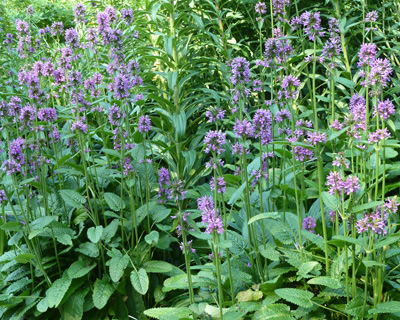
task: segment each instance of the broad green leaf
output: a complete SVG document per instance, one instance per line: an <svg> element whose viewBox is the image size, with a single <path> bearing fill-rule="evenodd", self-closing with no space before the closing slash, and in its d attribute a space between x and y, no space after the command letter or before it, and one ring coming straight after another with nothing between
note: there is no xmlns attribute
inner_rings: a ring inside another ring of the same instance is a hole
<svg viewBox="0 0 400 320"><path fill-rule="evenodd" d="M59 190L60 194L65 203L75 208L81 208L86 201L85 197L84 197L79 193L77 191L71 190Z"/></svg>
<svg viewBox="0 0 400 320"><path fill-rule="evenodd" d="M98 309L103 309L106 305L109 299L113 293L116 287L116 286L111 283L110 282L108 276L104 276L103 280L97 279L94 285L93 294L93 300L94 306Z"/></svg>
<svg viewBox="0 0 400 320"><path fill-rule="evenodd" d="M104 240L107 244L113 238L116 233L118 229L119 225L119 219L115 219L105 228L104 228L102 236L102 240Z"/></svg>
<svg viewBox="0 0 400 320"><path fill-rule="evenodd" d="M97 226L96 228L94 227L89 228L87 232L87 235L90 241L94 243L98 243L100 240L102 236L103 232L103 226Z"/></svg>
<svg viewBox="0 0 400 320"><path fill-rule="evenodd" d="M97 245L93 243L89 242L85 242L85 243L80 244L78 248L75 249L75 251L79 252L85 255L90 257L95 258L99 256L99 249Z"/></svg>
<svg viewBox="0 0 400 320"><path fill-rule="evenodd" d="M252 319L255 320L293 320L295 319L291 311L289 306L284 304L270 304L272 305L267 305L263 306L260 310L256 311Z"/></svg>
<svg viewBox="0 0 400 320"><path fill-rule="evenodd" d="M72 280L65 273L62 278L59 279L55 281L52 285L47 291L46 293L48 305L49 308L58 307L62 299L69 288L71 284Z"/></svg>
<svg viewBox="0 0 400 320"><path fill-rule="evenodd" d="M338 289L342 287L341 282L336 279L324 276L320 276L322 277L317 277L313 278L308 281L309 284L320 285L328 287L334 289Z"/></svg>
<svg viewBox="0 0 400 320"><path fill-rule="evenodd" d="M73 262L72 264L67 270L68 276L72 279L78 278L82 277L91 271L96 265L96 263L90 264L89 265L84 262L80 260Z"/></svg>
<svg viewBox="0 0 400 320"><path fill-rule="evenodd" d="M337 199L334 195L332 195L327 192L322 192L322 196L323 202L330 210L337 211L339 207L339 203Z"/></svg>
<svg viewBox="0 0 400 320"><path fill-rule="evenodd" d="M370 314L380 314L387 313L391 314L396 313L400 313L400 301L387 301L389 302L378 303L374 309L371 309L367 312Z"/></svg>
<svg viewBox="0 0 400 320"><path fill-rule="evenodd" d="M123 208L125 207L125 205L120 196L117 195L113 193L106 192L105 194L104 192L104 198L111 210L118 212L119 211Z"/></svg>
<svg viewBox="0 0 400 320"><path fill-rule="evenodd" d="M85 288L85 289L74 292L67 300L63 306L63 319L66 320L81 320L83 316L83 309L85 296L87 295L90 289L91 288Z"/></svg>
<svg viewBox="0 0 400 320"><path fill-rule="evenodd" d="M137 270L139 271L134 270L131 272L130 279L132 284L134 288L138 293L142 295L146 294L149 286L149 279L146 272L142 267L141 269Z"/></svg>
<svg viewBox="0 0 400 320"><path fill-rule="evenodd" d="M189 317L192 313L190 309L185 307L176 308L172 308L169 307L165 308L156 308L145 310L144 313L146 316L157 319L165 315L168 315L180 318L185 318Z"/></svg>
<svg viewBox="0 0 400 320"><path fill-rule="evenodd" d="M261 213L255 216L250 219L249 218L248 224L251 224L259 220L264 219L279 219L279 212L267 212L265 213Z"/></svg>
<svg viewBox="0 0 400 320"><path fill-rule="evenodd" d="M118 282L122 277L124 273L124 271L128 264L130 260L128 255L123 255L125 256L115 256L111 258L109 271L110 272L111 280L115 282Z"/></svg>
<svg viewBox="0 0 400 320"><path fill-rule="evenodd" d="M150 233L145 236L145 241L150 245L157 245L159 238L159 232L154 230L150 232Z"/></svg>
<svg viewBox="0 0 400 320"><path fill-rule="evenodd" d="M148 261L144 263L143 268L149 273L166 273L172 271L173 267L170 263L163 261L159 261L151 260L153 261Z"/></svg>
<svg viewBox="0 0 400 320"><path fill-rule="evenodd" d="M236 203L236 202L241 196L246 186L246 185L244 182L232 195L228 202L229 205L232 205Z"/></svg>
<svg viewBox="0 0 400 320"><path fill-rule="evenodd" d="M345 311L348 314L354 317L361 318L363 313L363 308L364 302L362 298L358 297L349 302L346 306ZM369 307L369 306L367 305L365 309L365 312L366 314Z"/></svg>
<svg viewBox="0 0 400 320"><path fill-rule="evenodd" d="M297 305L305 308L309 308L313 306L313 302L312 304L311 300L313 297L313 293L310 292L305 290L300 289L288 288L282 288L280 289L276 289L274 292L280 297L285 300Z"/></svg>
<svg viewBox="0 0 400 320"><path fill-rule="evenodd" d="M362 212L368 209L374 208L378 206L383 204L385 202L381 201L373 201L368 203L356 206L355 206L351 209L351 213L357 213Z"/></svg>
<svg viewBox="0 0 400 320"><path fill-rule="evenodd" d="M19 222L7 222L3 224L0 227L1 230L17 232L20 231L22 231L24 228L23 224Z"/></svg>
<svg viewBox="0 0 400 320"><path fill-rule="evenodd" d="M25 253L23 254L19 254L16 258L15 256L15 261L17 261L19 263L25 264L30 262L35 256L33 254Z"/></svg>

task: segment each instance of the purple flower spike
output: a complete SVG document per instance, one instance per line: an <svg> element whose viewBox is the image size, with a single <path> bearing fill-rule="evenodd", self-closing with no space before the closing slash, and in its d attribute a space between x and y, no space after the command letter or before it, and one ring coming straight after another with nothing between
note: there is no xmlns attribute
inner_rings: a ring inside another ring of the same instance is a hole
<svg viewBox="0 0 400 320"><path fill-rule="evenodd" d="M305 218L304 217L303 224L303 230L306 230L312 233L315 233L314 228L315 230L316 224L316 219L314 217L310 216Z"/></svg>
<svg viewBox="0 0 400 320"><path fill-rule="evenodd" d="M139 119L138 128L139 132L143 134L143 133L148 132L150 131L151 127L151 121L148 115L144 116L141 116Z"/></svg>

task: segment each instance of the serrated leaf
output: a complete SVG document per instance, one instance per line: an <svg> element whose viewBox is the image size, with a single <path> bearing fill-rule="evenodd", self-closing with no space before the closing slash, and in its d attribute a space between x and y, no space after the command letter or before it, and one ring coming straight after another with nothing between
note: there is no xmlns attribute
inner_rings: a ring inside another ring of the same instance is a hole
<svg viewBox="0 0 400 320"><path fill-rule="evenodd" d="M80 246L74 250L78 252L79 252L87 256L94 258L98 257L99 253L99 249L96 244L90 242L87 242L80 244Z"/></svg>
<svg viewBox="0 0 400 320"><path fill-rule="evenodd" d="M59 190L60 194L65 203L77 209L82 207L86 200L81 194L76 191L72 190Z"/></svg>
<svg viewBox="0 0 400 320"><path fill-rule="evenodd" d="M96 228L94 227L89 228L87 232L88 239L92 242L94 243L98 243L100 240L102 236L103 232L103 226L97 226Z"/></svg>
<svg viewBox="0 0 400 320"><path fill-rule="evenodd" d="M80 260L78 261L76 261L67 269L67 273L70 278L73 279L82 277L91 271L96 265L96 263L94 263L90 265L84 264L86 263Z"/></svg>
<svg viewBox="0 0 400 320"><path fill-rule="evenodd" d="M400 313L400 302L398 301L390 301L388 302L378 303L374 309L371 309L367 312L370 314L380 314L387 313L391 314L396 313Z"/></svg>
<svg viewBox="0 0 400 320"><path fill-rule="evenodd" d="M249 219L248 223L249 225L259 220L264 219L275 219L275 220L279 218L279 212L264 212L266 213L262 213L255 216L250 219Z"/></svg>
<svg viewBox="0 0 400 320"><path fill-rule="evenodd" d="M63 306L63 320L81 320L83 316L83 313L84 299L90 289L89 288L85 288L85 289L78 291L74 292L67 300Z"/></svg>
<svg viewBox="0 0 400 320"><path fill-rule="evenodd" d="M172 271L173 267L170 263L163 261L156 261L152 260L154 261L148 261L144 263L143 268L149 273L164 273Z"/></svg>
<svg viewBox="0 0 400 320"><path fill-rule="evenodd" d="M71 284L72 280L68 276L64 275L63 277L55 281L52 285L46 292L47 301L48 305L49 308L56 307L59 305L62 299L69 288Z"/></svg>
<svg viewBox="0 0 400 320"><path fill-rule="evenodd" d="M125 207L124 203L121 199L121 197L113 193L106 192L105 194L104 192L104 198L110 209L117 212L121 210L121 208L123 208Z"/></svg>
<svg viewBox="0 0 400 320"><path fill-rule="evenodd" d="M354 317L361 318L363 313L363 307L364 303L363 299L358 297L352 300L346 305L345 312L350 315ZM367 304L365 311L367 311L369 307Z"/></svg>
<svg viewBox="0 0 400 320"><path fill-rule="evenodd" d="M108 276L105 276L102 280L98 279L96 281L94 285L93 294L93 301L94 305L97 309L101 309L104 308L114 291L116 287L116 286L110 283Z"/></svg>
<svg viewBox="0 0 400 320"><path fill-rule="evenodd" d="M337 199L334 195L332 195L327 192L322 192L321 197L322 195L323 202L330 210L337 211L339 207L339 203Z"/></svg>
<svg viewBox="0 0 400 320"><path fill-rule="evenodd" d="M165 315L170 315L175 317L182 318L189 317L192 313L190 309L185 307L175 308L170 308L166 307L168 308L156 308L145 310L144 313L146 316L157 319Z"/></svg>
<svg viewBox="0 0 400 320"><path fill-rule="evenodd" d="M150 245L157 245L159 238L159 232L154 230L150 232L150 233L145 236L145 241Z"/></svg>
<svg viewBox="0 0 400 320"><path fill-rule="evenodd" d="M19 263L26 264L24 263L29 263L35 256L33 254L25 253L24 254L20 254L13 259Z"/></svg>
<svg viewBox="0 0 400 320"><path fill-rule="evenodd" d="M313 278L308 281L309 284L320 285L328 287L334 289L338 289L342 287L341 282L336 279L324 276L320 276L322 277L317 277Z"/></svg>
<svg viewBox="0 0 400 320"><path fill-rule="evenodd" d="M114 219L106 228L104 228L102 236L102 240L103 240L107 243L113 238L116 233L118 229L119 225L119 221L118 219Z"/></svg>
<svg viewBox="0 0 400 320"><path fill-rule="evenodd" d="M244 183L233 193L228 202L229 205L231 205L235 204L238 199L242 194L246 186L246 184Z"/></svg>
<svg viewBox="0 0 400 320"><path fill-rule="evenodd" d="M149 280L146 272L142 267L141 269L132 271L130 277L131 282L134 288L138 293L142 295L146 294L149 286Z"/></svg>
<svg viewBox="0 0 400 320"><path fill-rule="evenodd" d="M110 271L111 280L115 282L118 282L122 277L124 273L125 268L126 268L130 260L128 255L123 255L125 256L115 256L111 258L109 271Z"/></svg>
<svg viewBox="0 0 400 320"><path fill-rule="evenodd" d="M310 301L313 297L313 293L310 292L305 290L292 288L282 288L280 289L276 289L274 292L280 297L285 300L305 308L309 308L313 306L313 303Z"/></svg>
<svg viewBox="0 0 400 320"><path fill-rule="evenodd" d="M362 212L368 209L374 208L383 204L385 202L383 201L373 201L368 203L356 206L355 206L351 209L351 213L357 213Z"/></svg>

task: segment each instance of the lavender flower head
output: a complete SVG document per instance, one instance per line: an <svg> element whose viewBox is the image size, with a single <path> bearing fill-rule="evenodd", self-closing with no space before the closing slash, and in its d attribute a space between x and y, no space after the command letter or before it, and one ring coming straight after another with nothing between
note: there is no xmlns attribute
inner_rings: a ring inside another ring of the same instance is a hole
<svg viewBox="0 0 400 320"><path fill-rule="evenodd" d="M358 67L362 67L370 65L372 61L376 59L377 52L377 48L375 44L373 43L365 43L361 45L361 48L359 54L358 53L359 58Z"/></svg>
<svg viewBox="0 0 400 320"><path fill-rule="evenodd" d="M74 14L76 23L82 23L80 22L86 23L87 21L85 17L86 17L86 7L82 4L77 4L73 9Z"/></svg>
<svg viewBox="0 0 400 320"><path fill-rule="evenodd" d="M27 15L32 16L34 12L33 6L31 5L29 5L26 10Z"/></svg>
<svg viewBox="0 0 400 320"><path fill-rule="evenodd" d="M298 89L300 86L300 82L297 77L291 75L287 75L282 81L281 86L281 90L278 91L278 98L281 100L283 97L287 99L292 99L294 100L298 94Z"/></svg>
<svg viewBox="0 0 400 320"><path fill-rule="evenodd" d="M368 22L376 22L378 18L378 14L377 11L372 11L366 14L366 16L365 21Z"/></svg>
<svg viewBox="0 0 400 320"><path fill-rule="evenodd" d="M61 22L53 22L51 26L51 33L54 37L55 36L58 34L62 34L64 29L63 22L59 21Z"/></svg>
<svg viewBox="0 0 400 320"><path fill-rule="evenodd" d="M261 17L256 17L256 21L260 21L264 22L264 20L261 16L261 15L266 13L267 11L267 7L265 3L264 2L260 2L255 5L255 12L259 14L260 16Z"/></svg>
<svg viewBox="0 0 400 320"><path fill-rule="evenodd" d="M290 0L274 0L272 1L273 11L273 15L276 21L286 22L285 17L286 13L285 10L287 6L288 8L290 4Z"/></svg>
<svg viewBox="0 0 400 320"><path fill-rule="evenodd" d="M65 31L65 40L67 44L68 45L75 49L79 47L79 38L77 30L73 28L70 28Z"/></svg>
<svg viewBox="0 0 400 320"><path fill-rule="evenodd" d="M220 193L226 193L226 183L223 177L217 177L217 183L215 183L215 180L213 176L209 184L212 191L215 191L215 187L217 187L217 192Z"/></svg>
<svg viewBox="0 0 400 320"><path fill-rule="evenodd" d="M234 134L235 132L236 137L245 139L248 137L253 137L255 134L255 128L251 122L246 119L245 119L241 122L238 118L233 128Z"/></svg>
<svg viewBox="0 0 400 320"><path fill-rule="evenodd" d="M164 167L162 167L159 171L159 190L158 195L159 199L158 202L160 203L164 203L167 201L167 197L169 193L170 177L169 170Z"/></svg>
<svg viewBox="0 0 400 320"><path fill-rule="evenodd" d="M144 115L146 116L142 116L139 118L138 129L141 134L149 132L151 128L151 121L148 115Z"/></svg>
<svg viewBox="0 0 400 320"><path fill-rule="evenodd" d="M198 208L202 213L202 222L203 224L207 224L207 228L205 232L210 234L214 232L214 231L218 233L219 234L223 234L224 230L223 224L220 216L217 211L216 213L215 211L214 202L212 198L213 197L209 197L205 196L198 199Z"/></svg>
<svg viewBox="0 0 400 320"><path fill-rule="evenodd" d="M389 119L390 116L395 113L395 111L393 103L388 99L384 101L382 101L378 99L378 103L377 107L374 111L374 117L378 117L376 116L378 115L385 120Z"/></svg>
<svg viewBox="0 0 400 320"><path fill-rule="evenodd" d="M303 224L303 230L306 230L312 233L315 233L314 228L315 230L316 224L316 219L314 217L310 216L305 218L304 217Z"/></svg>
<svg viewBox="0 0 400 320"><path fill-rule="evenodd" d="M370 231L376 234L381 235L385 235L387 232L386 228L386 224L381 215L380 212L374 212L376 213L365 214L363 219L358 220L356 225L357 231L359 234L364 233L366 233Z"/></svg>
<svg viewBox="0 0 400 320"><path fill-rule="evenodd" d="M220 120L222 121L225 115L225 110L224 110L219 107L211 107L210 109L206 111L205 115L208 119L210 123L217 122L215 121Z"/></svg>
<svg viewBox="0 0 400 320"><path fill-rule="evenodd" d="M318 36L324 36L323 28L321 26L320 12L310 12L306 11L299 17L293 18L291 22L293 29L295 29L299 26L303 26L305 35L308 35L310 41L315 41L315 37Z"/></svg>
<svg viewBox="0 0 400 320"><path fill-rule="evenodd" d="M327 177L327 181L326 184L329 188L330 187L328 191L330 194L335 195L335 192L338 192L340 196L345 186L345 182L339 173L340 172L332 171L331 171Z"/></svg>
<svg viewBox="0 0 400 320"><path fill-rule="evenodd" d="M239 84L239 83L242 84L246 82L250 82L250 71L249 67L250 63L243 57L238 57L233 59L233 60L230 64L232 76L231 77L231 83L235 86Z"/></svg>
<svg viewBox="0 0 400 320"><path fill-rule="evenodd" d="M134 20L133 9L131 8L127 8L129 9L122 9L121 12L121 17L124 22L125 25L129 26Z"/></svg>
<svg viewBox="0 0 400 320"><path fill-rule="evenodd" d="M213 131L212 130L208 131L204 139L205 151L207 153L212 152L216 152L220 154L226 150L221 147L226 143L226 133L222 133L221 130L217 131Z"/></svg>

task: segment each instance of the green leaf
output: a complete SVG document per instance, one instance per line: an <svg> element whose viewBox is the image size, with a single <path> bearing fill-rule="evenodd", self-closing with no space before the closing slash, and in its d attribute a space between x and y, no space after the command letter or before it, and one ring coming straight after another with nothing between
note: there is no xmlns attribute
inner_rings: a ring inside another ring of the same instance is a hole
<svg viewBox="0 0 400 320"><path fill-rule="evenodd" d="M45 231L45 227L47 226L54 221L58 221L58 217L56 216L44 216L46 217L41 217L37 219L30 223L30 231L31 231L28 237L30 239L34 238L37 235Z"/></svg>
<svg viewBox="0 0 400 320"><path fill-rule="evenodd" d="M122 277L124 273L124 271L128 264L130 260L128 255L123 255L125 256L115 256L111 258L109 271L110 272L111 280L115 282L118 282Z"/></svg>
<svg viewBox="0 0 400 320"><path fill-rule="evenodd" d="M170 308L166 307L168 308L156 308L145 310L144 313L147 316L152 318L159 319L163 316L166 315L173 317L181 318L185 318L189 317L192 313L190 309L185 307L175 308Z"/></svg>
<svg viewBox="0 0 400 320"><path fill-rule="evenodd" d="M111 284L108 276L104 276L103 280L97 279L94 285L93 294L93 301L94 305L97 309L101 309L104 308L108 301L111 296L116 288L116 285Z"/></svg>
<svg viewBox="0 0 400 320"><path fill-rule="evenodd" d="M173 267L170 263L163 261L159 261L151 260L153 261L148 261L144 263L143 268L149 273L166 273L172 271Z"/></svg>
<svg viewBox="0 0 400 320"><path fill-rule="evenodd" d="M337 211L339 207L339 203L337 199L334 195L329 194L328 192L322 192L322 196L321 194L324 203L330 210Z"/></svg>
<svg viewBox="0 0 400 320"><path fill-rule="evenodd" d="M59 190L60 194L65 203L75 208L81 208L86 201L86 200L81 194L76 191L72 190Z"/></svg>
<svg viewBox="0 0 400 320"><path fill-rule="evenodd" d="M24 230L23 229L23 225L19 222L7 222L3 224L0 227L1 230L10 231L16 232Z"/></svg>
<svg viewBox="0 0 400 320"><path fill-rule="evenodd" d="M279 218L279 212L268 212L264 213L261 213L251 218L248 222L249 225L255 222L256 221L263 219L275 219L275 220Z"/></svg>
<svg viewBox="0 0 400 320"><path fill-rule="evenodd" d="M104 230L103 232L102 239L103 240L107 243L111 241L112 238L116 233L118 229L119 225L119 219L114 219Z"/></svg>
<svg viewBox="0 0 400 320"><path fill-rule="evenodd" d="M363 299L358 297L352 300L346 305L345 312L350 315L354 317L361 318L363 313L363 303L364 305ZM367 304L366 308L366 312L367 311L369 307Z"/></svg>
<svg viewBox="0 0 400 320"><path fill-rule="evenodd" d="M150 245L157 245L159 238L159 232L154 230L145 236L145 241Z"/></svg>
<svg viewBox="0 0 400 320"><path fill-rule="evenodd" d="M33 254L25 253L24 254L20 254L16 257L13 259L19 263L25 264L30 262L35 256Z"/></svg>
<svg viewBox="0 0 400 320"><path fill-rule="evenodd" d="M349 244L353 244L361 246L363 246L363 242L362 239L354 239L353 237L340 235L336 235L331 239L342 241Z"/></svg>
<svg viewBox="0 0 400 320"><path fill-rule="evenodd" d="M383 201L373 201L368 203L352 207L351 213L357 213L362 212L368 209L377 207L378 206L383 204L385 202Z"/></svg>
<svg viewBox="0 0 400 320"><path fill-rule="evenodd" d="M328 287L334 289L338 289L342 287L341 282L336 279L324 276L320 276L322 277L317 277L313 278L308 281L309 284L320 285Z"/></svg>
<svg viewBox="0 0 400 320"><path fill-rule="evenodd" d="M56 307L59 305L62 299L69 288L71 284L72 280L64 273L63 277L55 281L52 285L46 292L47 299L48 305L49 308Z"/></svg>
<svg viewBox="0 0 400 320"><path fill-rule="evenodd" d="M294 318L289 306L288 306L284 304L270 304L272 305L267 305L262 307L261 309L256 312L255 313L252 319L255 320L292 320L296 319Z"/></svg>
<svg viewBox="0 0 400 320"><path fill-rule="evenodd" d="M232 195L228 202L229 205L231 205L235 204L238 199L242 194L246 186L246 185L244 182Z"/></svg>
<svg viewBox="0 0 400 320"><path fill-rule="evenodd" d="M398 234L393 234L388 237L389 238L379 240L375 245L375 249L378 249L382 247L390 245L399 241L400 235L400 233L396 233Z"/></svg>
<svg viewBox="0 0 400 320"><path fill-rule="evenodd" d="M100 240L102 236L103 232L103 226L97 226L96 228L94 227L89 228L87 232L88 239L92 242L94 243L98 243Z"/></svg>
<svg viewBox="0 0 400 320"><path fill-rule="evenodd" d="M70 278L73 279L82 277L91 271L96 265L96 263L91 264L87 264L84 262L80 260L73 262L72 265L67 269L67 273Z"/></svg>
<svg viewBox="0 0 400 320"><path fill-rule="evenodd" d="M130 278L132 284L134 288L139 294L144 295L146 294L149 286L149 280L146 271L142 268L138 270L140 271L133 270L131 273Z"/></svg>
<svg viewBox="0 0 400 320"><path fill-rule="evenodd" d="M68 299L63 306L63 320L81 320L83 316L83 313L84 299L90 289L89 288L85 288L85 289L74 292Z"/></svg>
<svg viewBox="0 0 400 320"><path fill-rule="evenodd" d="M119 196L113 193L106 192L105 194L104 192L104 198L108 205L109 205L110 209L117 212L121 210L121 208L124 208L125 207L124 203ZM120 206L122 205L122 207Z"/></svg>
<svg viewBox="0 0 400 320"><path fill-rule="evenodd" d="M99 249L97 245L93 243L89 242L87 242L80 244L80 246L74 250L90 257L95 258L99 256Z"/></svg>
<svg viewBox="0 0 400 320"><path fill-rule="evenodd" d="M396 313L400 313L400 302L398 301L390 301L388 302L378 303L374 309L371 309L367 312L370 314L378 314L387 313L391 314Z"/></svg>
<svg viewBox="0 0 400 320"><path fill-rule="evenodd" d="M301 307L308 308L312 307L314 303L310 302L313 297L313 293L310 292L305 290L300 289L288 288L283 288L279 289L276 289L274 292L280 297L285 300L295 304Z"/></svg>
<svg viewBox="0 0 400 320"><path fill-rule="evenodd" d="M346 87L352 89L350 88L354 88L355 84L354 82L345 78L341 77L334 77L334 81L338 83L342 84Z"/></svg>

